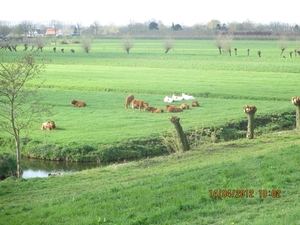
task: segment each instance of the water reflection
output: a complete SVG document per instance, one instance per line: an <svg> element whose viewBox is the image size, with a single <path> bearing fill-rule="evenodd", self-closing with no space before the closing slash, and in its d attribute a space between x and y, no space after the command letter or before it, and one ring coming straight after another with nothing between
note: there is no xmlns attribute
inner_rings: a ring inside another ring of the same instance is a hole
<svg viewBox="0 0 300 225"><path fill-rule="evenodd" d="M22 164L23 172L22 177L26 179L30 178L41 177L48 177L48 174L55 174L59 173L63 175L64 174L72 173L101 166L101 164L97 163L90 163L62 162L52 161L40 160L34 159L22 158Z"/></svg>

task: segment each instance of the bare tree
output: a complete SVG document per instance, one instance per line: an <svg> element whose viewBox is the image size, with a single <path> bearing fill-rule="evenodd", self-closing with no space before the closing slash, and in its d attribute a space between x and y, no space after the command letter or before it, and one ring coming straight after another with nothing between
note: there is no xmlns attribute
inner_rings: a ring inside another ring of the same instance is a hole
<svg viewBox="0 0 300 225"><path fill-rule="evenodd" d="M57 43L57 39L58 33L62 26L62 22L56 20L52 20L51 23L54 31L55 41L54 40L55 44ZM39 48L38 49L39 51ZM41 50L42 52L42 49Z"/></svg>
<svg viewBox="0 0 300 225"><path fill-rule="evenodd" d="M74 27L74 34L78 35L79 37L81 35L82 25L79 23L77 23Z"/></svg>
<svg viewBox="0 0 300 225"><path fill-rule="evenodd" d="M129 36L131 35L126 34L128 35L126 35L123 37L122 46L125 51L129 54L129 52L134 45L133 39Z"/></svg>
<svg viewBox="0 0 300 225"><path fill-rule="evenodd" d="M28 21L22 21L20 25L21 25L25 38L27 35L28 34L34 29L34 26L32 22Z"/></svg>
<svg viewBox="0 0 300 225"><path fill-rule="evenodd" d="M10 34L11 30L8 26L4 25L0 25L0 35L4 36L3 37L9 34Z"/></svg>
<svg viewBox="0 0 300 225"><path fill-rule="evenodd" d="M92 25L91 24L91 28L92 28L94 32L92 33L96 36L100 35L99 34L100 28L100 22L98 21L94 21Z"/></svg>
<svg viewBox="0 0 300 225"><path fill-rule="evenodd" d="M91 51L92 38L88 36L83 36L81 41L83 50L87 53L89 53L90 49Z"/></svg>
<svg viewBox="0 0 300 225"><path fill-rule="evenodd" d="M232 45L233 35L229 34L225 35L224 35L222 44L222 48L228 52L231 57L231 51Z"/></svg>
<svg viewBox="0 0 300 225"><path fill-rule="evenodd" d="M282 56L283 53L288 46L288 42L286 37L284 36L282 36L279 41L279 46L281 50L280 56Z"/></svg>
<svg viewBox="0 0 300 225"><path fill-rule="evenodd" d="M37 50L36 51L42 50L41 51L42 53L43 48L46 44L45 40L41 37L37 37L39 38L36 38L35 43L36 41Z"/></svg>
<svg viewBox="0 0 300 225"><path fill-rule="evenodd" d="M166 37L164 41L165 54L166 53L168 53L170 49L172 49L174 45L174 42L172 38L170 37Z"/></svg>
<svg viewBox="0 0 300 225"><path fill-rule="evenodd" d="M26 84L30 81L37 78L38 74L44 71L44 62L38 63L34 54L26 54L21 57L17 58L12 62L4 63L0 62L0 116L3 118L0 122L0 127L6 132L14 137L16 147L17 169L17 177L20 178L22 173L21 164L21 131L25 130L33 122L40 119L40 117L43 113L47 112L47 108L43 107L40 102L42 97L37 91L39 90L26 88Z"/></svg>
<svg viewBox="0 0 300 225"><path fill-rule="evenodd" d="M55 33L55 35L56 37L60 28L61 30L62 25L62 22L56 20L52 20L51 23Z"/></svg>
<svg viewBox="0 0 300 225"><path fill-rule="evenodd" d="M223 44L222 34L220 33L217 35L215 35L214 42L215 42L215 46L218 48L219 52L219 54L222 54L222 42Z"/></svg>

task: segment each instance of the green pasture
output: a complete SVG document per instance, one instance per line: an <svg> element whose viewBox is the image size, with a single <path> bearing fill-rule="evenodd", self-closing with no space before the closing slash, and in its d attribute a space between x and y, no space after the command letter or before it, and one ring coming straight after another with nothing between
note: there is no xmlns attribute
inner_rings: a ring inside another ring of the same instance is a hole
<svg viewBox="0 0 300 225"><path fill-rule="evenodd" d="M19 179L9 178L0 182L0 224L7 225L22 224L26 225L45 224L79 224L144 225L157 224L161 225L190 224L246 225L250 224L257 225L297 225L300 219L299 210L299 188L300 184L299 157L300 142L299 133L290 131L266 134L252 140L241 139L224 143L219 143L208 145L180 154L174 154L130 162L111 165L83 171L71 175L43 178ZM244 195L236 194L228 196L227 191L231 193L238 190L243 190ZM266 190L267 196L260 196L260 190ZM226 190L226 195L218 195L219 190ZM211 196L210 191L216 191L216 195ZM272 196L272 191L279 193ZM252 189L253 195L249 194Z"/></svg>
<svg viewBox="0 0 300 225"><path fill-rule="evenodd" d="M280 51L277 41L233 41L233 48L238 47L238 56L219 55L213 41L187 40L174 40L175 46L165 55L161 40L135 40L135 45L128 55L121 47L121 40L94 40L91 52L85 54L79 45L57 45L58 49L64 47L65 53L51 51L54 45L47 45L41 54L51 61L39 80L32 81L27 87L36 87L44 77L46 82L38 88L46 96L41 103L54 106L52 116L45 116L44 120L31 126L25 133L30 133L29 138L23 142L22 153L53 159L61 155L82 159L87 155L94 158L102 157L120 162L72 174L45 178L17 179L12 177L0 182L0 224L128 224L135 225L160 224L169 225L173 224L268 225L299 224L299 153L300 145L299 132L293 129L295 124L288 124L284 117L295 120L295 108L291 103L291 97L299 95L299 57L290 58L288 52L293 50L299 43L291 41L284 57L279 57ZM229 124L237 129L245 128L247 116L243 111L244 104L255 105L258 109L256 115L255 139L221 140L215 143L204 142L188 151L166 155L157 139L175 127L167 118L172 115L180 116L183 129L188 132L203 127L225 127ZM124 108L125 97L129 94L149 102L150 106L164 107L163 97L184 93L195 96L201 106L176 114L152 114L145 111L139 112ZM226 190L231 192L235 190L253 191L253 198L238 195L230 196L211 196L210 191ZM53 131L40 131L41 123L50 119L56 121L57 129ZM5 62L24 52L20 50L16 52L0 51L0 58ZM71 99L84 100L88 105L83 108L76 108L70 104ZM8 135L0 130L0 141L8 139ZM144 155L143 159L129 162L122 159L139 158ZM266 190L270 196L260 196L260 190ZM263 53L260 59L255 52L259 50ZM251 49L250 56L245 55L247 48ZM272 196L272 190L276 190L279 195ZM117 155L113 158L108 152L112 152ZM76 50L73 55L70 51L71 47ZM0 149L7 147L1 142ZM146 157L160 154L160 157ZM288 131L281 130L288 127Z"/></svg>
<svg viewBox="0 0 300 225"><path fill-rule="evenodd" d="M300 56L290 58L288 52L293 50L299 43L291 41L284 54L286 58L280 57L280 49L277 41L239 41L233 40L232 47L239 49L236 56L233 50L231 58L228 54L220 55L212 40L174 40L174 47L168 54L164 54L163 40L134 40L134 46L128 55L122 48L122 40L116 39L105 39L103 40L94 40L90 53L85 53L81 48L81 44L58 44L56 54L52 49L54 45L46 45L40 54L49 60L45 72L40 75L41 79L29 83L28 87L39 86L40 90L47 97L43 100L44 104L54 105L53 116L44 118L40 123L33 124L27 132L31 133L30 137L31 143L53 144L64 146L74 143L92 146L97 149L109 146L120 145L129 140L135 141L155 139L174 128L168 119L172 114L152 114L144 111L140 112L124 108L125 97L129 94L134 94L136 98L148 101L150 106L163 107L167 104L163 102L165 96L186 94L193 95L200 104L200 108L193 108L176 115L181 118L181 124L186 132L192 130L197 126L201 127L224 126L229 123L234 123L247 119L242 107L247 104L254 105L258 108L256 117L265 117L269 115L277 115L296 110L290 101L291 97L299 95L298 83L300 68ZM0 51L0 56L4 62L24 53L20 45L17 52ZM41 123L50 119L55 121L58 129L54 131L44 131L40 130ZM83 108L76 108L69 103L73 99L86 101L87 106ZM261 58L255 53L259 50L263 53ZM43 85L39 85L42 78L46 80ZM1 132L0 136L8 137L5 133ZM251 55L246 56L248 47ZM61 47L65 49L65 53L60 52ZM75 49L75 53L70 52L71 48ZM183 101L189 103L192 101Z"/></svg>

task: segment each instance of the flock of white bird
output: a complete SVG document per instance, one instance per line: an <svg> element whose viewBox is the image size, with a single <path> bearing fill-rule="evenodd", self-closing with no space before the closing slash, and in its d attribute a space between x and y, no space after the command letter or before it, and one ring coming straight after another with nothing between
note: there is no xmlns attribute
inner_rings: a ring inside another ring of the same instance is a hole
<svg viewBox="0 0 300 225"><path fill-rule="evenodd" d="M181 96L177 96L174 94L173 93L172 97L165 96L167 97L164 98L164 102L170 102L168 103L172 102L177 101L187 100L191 100L195 99L194 97L190 95L187 95L184 93L183 92Z"/></svg>

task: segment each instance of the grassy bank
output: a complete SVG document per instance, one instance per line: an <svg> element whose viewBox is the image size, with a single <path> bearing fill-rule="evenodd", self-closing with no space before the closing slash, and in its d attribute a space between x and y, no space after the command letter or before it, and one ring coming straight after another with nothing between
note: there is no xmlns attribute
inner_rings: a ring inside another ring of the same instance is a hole
<svg viewBox="0 0 300 225"><path fill-rule="evenodd" d="M271 225L296 224L300 219L298 211L299 205L299 187L300 183L299 156L300 142L298 131L271 133L252 140L240 140L223 143L204 145L199 148L180 154L176 154L120 164L114 164L73 174L55 177L14 180L13 178L0 182L0 194L1 198L0 215L0 224L146 224L238 224ZM214 191L226 189L226 196L210 196L210 190ZM244 198L239 192L232 197L228 197L228 190L244 190ZM260 190L270 190L271 196L260 196ZM246 197L246 191L252 192L253 197Z"/></svg>

